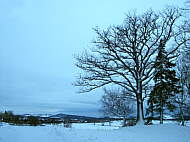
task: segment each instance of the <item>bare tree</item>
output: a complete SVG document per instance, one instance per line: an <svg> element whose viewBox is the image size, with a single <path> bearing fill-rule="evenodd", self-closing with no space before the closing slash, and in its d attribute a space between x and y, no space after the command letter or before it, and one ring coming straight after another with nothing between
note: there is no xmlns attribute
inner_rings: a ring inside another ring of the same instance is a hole
<svg viewBox="0 0 190 142"><path fill-rule="evenodd" d="M190 97L190 46L190 44L188 47L189 49L185 48L183 48L178 59L177 70L178 68L178 76L180 77L180 81L183 89L183 93L185 93L189 94Z"/></svg>
<svg viewBox="0 0 190 142"><path fill-rule="evenodd" d="M179 122L180 121L182 126L186 125L185 124L185 120L188 119L185 117L189 117L190 113L190 97L187 93L186 95L182 90L181 94L176 95L176 100L175 100L177 107L177 108L174 115L178 120L179 118Z"/></svg>
<svg viewBox="0 0 190 142"><path fill-rule="evenodd" d="M102 31L97 28L96 27L95 31L97 35L97 39L93 42L95 46L93 46L90 50L85 52L81 55L76 57L77 62L76 66L84 71L77 79L75 85L80 87L80 93L88 92L93 90L107 85L112 84L118 85L129 91L132 96L136 98L137 110L137 123L144 123L143 105L143 101L145 97L145 90L154 76L154 67L155 55L159 46L160 41L164 39L166 46L170 46L172 42L173 43L169 53L170 54L174 53L180 46L184 44L186 40L181 38L180 39L176 38L181 34L177 32L176 27L177 21L180 17L179 9L173 8L169 8L157 14L153 11L149 11L141 15L134 14L130 14L126 15L126 18L121 26L112 26L107 29Z"/></svg>
<svg viewBox="0 0 190 142"><path fill-rule="evenodd" d="M183 47L182 49L181 47L179 54L181 55L178 57L177 66L177 73L179 80L180 78L180 83L182 90L181 94L178 94L176 97L176 102L178 106L177 115L177 116L181 121L183 123L181 123L184 127L185 121L185 116L190 115L190 42L187 42ZM186 28L188 27L183 26L187 32ZM188 32L190 33L189 30Z"/></svg>
<svg viewBox="0 0 190 142"><path fill-rule="evenodd" d="M134 111L133 105L134 99L133 99L128 96L126 96L126 93L130 93L124 90L118 89L104 89L104 91L105 95L103 95L101 101L102 105L102 109L100 110L105 114L103 115L110 116L114 116L123 118L123 126L127 125L126 124L126 121L129 117Z"/></svg>
<svg viewBox="0 0 190 142"><path fill-rule="evenodd" d="M176 95L176 102L178 106L176 115L180 120L182 125L185 125L185 116L189 115L190 113L190 42L189 40L180 48L179 53L179 54L177 62L177 75L180 80L180 83L182 90L181 94ZM189 20L190 8L190 0L186 0L184 3L184 7L181 8L181 13L183 14L184 20L184 24L181 25L180 28L184 34L182 34L182 38L189 36L190 32L190 24ZM184 31L186 32L183 32Z"/></svg>

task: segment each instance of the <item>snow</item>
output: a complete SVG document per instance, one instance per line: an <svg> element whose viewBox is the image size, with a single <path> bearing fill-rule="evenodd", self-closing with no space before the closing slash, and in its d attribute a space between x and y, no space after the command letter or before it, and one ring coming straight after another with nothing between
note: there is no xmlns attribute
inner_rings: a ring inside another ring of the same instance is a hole
<svg viewBox="0 0 190 142"><path fill-rule="evenodd" d="M56 142L112 142L190 142L190 126L183 127L176 124L166 124L160 125L158 124L146 126L146 125L142 126L122 127L118 127L117 123L113 123L111 127L105 123L104 126L100 123L95 125L91 123L92 124L73 124L71 128L66 128L62 125L57 125L35 126L37 127L31 126L15 126L3 123L0 127L0 142Z"/></svg>

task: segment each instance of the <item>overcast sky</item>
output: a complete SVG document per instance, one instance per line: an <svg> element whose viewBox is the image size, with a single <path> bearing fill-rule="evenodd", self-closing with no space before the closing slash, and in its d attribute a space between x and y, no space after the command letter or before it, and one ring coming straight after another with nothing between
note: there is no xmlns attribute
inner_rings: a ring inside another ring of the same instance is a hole
<svg viewBox="0 0 190 142"><path fill-rule="evenodd" d="M101 94L99 90L88 94L76 94L77 89L72 85L79 70L74 65L75 61L73 57L74 54L79 54L86 48L92 46L91 41L96 37L92 29L97 26L104 28L114 24L121 24L125 16L130 10L135 10L140 13L150 8L158 10L163 8L166 5L182 5L184 0L0 0L0 110L12 110L16 112L23 113L27 112L30 113L48 113L60 112L78 114L86 114L95 115L98 111L99 105L99 101Z"/></svg>

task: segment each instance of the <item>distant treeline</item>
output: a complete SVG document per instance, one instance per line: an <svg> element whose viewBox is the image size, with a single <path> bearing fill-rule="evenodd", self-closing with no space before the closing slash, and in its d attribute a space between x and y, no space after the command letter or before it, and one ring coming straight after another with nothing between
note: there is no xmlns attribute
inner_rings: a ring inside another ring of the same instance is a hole
<svg viewBox="0 0 190 142"><path fill-rule="evenodd" d="M15 114L11 111L0 112L0 122L3 122L8 123L14 125L24 125L37 126L47 124L60 124L62 123L66 125L68 124L77 123L94 123L103 122L107 122L112 121L117 119L111 118L97 118L85 119L85 117L83 118L66 118L68 117L62 118L44 117L40 116L26 115L17 115Z"/></svg>
<svg viewBox="0 0 190 142"><path fill-rule="evenodd" d="M114 121L118 121L124 119L122 118L111 118L107 117L101 118L91 118L85 119L85 117L83 118L70 118L64 117L66 118L60 118L44 117L40 116L24 115L17 115L15 114L11 111L0 112L0 122L3 122L8 123L12 125L20 125L37 126L42 126L46 124L64 124L65 127L70 127L72 123L101 123ZM130 117L132 118L128 118L127 121L132 124L128 124L130 125L134 125L133 124L136 120L135 117ZM159 117L151 118L153 117L149 117L144 119L148 121L147 122L149 122L149 120L159 120ZM181 121L178 119L164 119L164 120L168 121L166 120ZM185 121L190 120L190 116L189 116L185 118L187 120ZM148 124L150 123L146 123Z"/></svg>

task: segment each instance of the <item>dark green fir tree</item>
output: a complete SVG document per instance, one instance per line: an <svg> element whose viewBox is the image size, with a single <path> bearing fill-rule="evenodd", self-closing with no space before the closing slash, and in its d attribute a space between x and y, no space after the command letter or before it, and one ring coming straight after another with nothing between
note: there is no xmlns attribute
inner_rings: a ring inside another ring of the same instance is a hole
<svg viewBox="0 0 190 142"><path fill-rule="evenodd" d="M152 116L154 112L159 114L160 122L160 124L163 124L164 111L167 110L172 111L175 109L175 105L174 101L176 94L180 93L180 87L178 84L179 79L176 77L176 73L174 69L174 68L176 65L176 64L171 62L165 49L165 44L166 44L164 40L161 40L160 42L158 54L156 58L155 65L155 73L154 80L155 84L150 96L149 101L148 99L149 106L148 110L152 117L154 116Z"/></svg>

